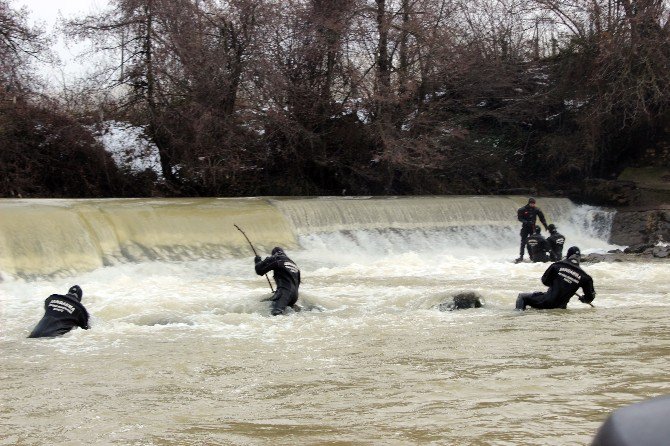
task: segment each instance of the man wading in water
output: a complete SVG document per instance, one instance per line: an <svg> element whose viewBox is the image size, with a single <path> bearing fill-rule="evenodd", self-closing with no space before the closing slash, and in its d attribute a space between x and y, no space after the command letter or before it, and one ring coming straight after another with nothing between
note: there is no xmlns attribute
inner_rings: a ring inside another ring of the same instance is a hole
<svg viewBox="0 0 670 446"><path fill-rule="evenodd" d="M579 265L581 254L578 247L574 246L568 249L566 259L552 264L545 272L541 279L542 283L550 288L545 292L523 293L519 294L516 303L516 310L524 310L528 306L539 309L551 309L560 308L565 309L570 299L577 291L581 287L585 295L578 297L581 302L589 304L595 299L595 292L592 277L583 271Z"/></svg>
<svg viewBox="0 0 670 446"><path fill-rule="evenodd" d="M538 217L545 228L545 231L548 227L544 215L540 209L536 207L536 200L533 198L529 198L527 205L519 208L517 212L518 220L523 224L520 233L521 239L519 257L514 261L517 263L523 261L524 250L525 250L528 237L535 233L536 218Z"/></svg>
<svg viewBox="0 0 670 446"><path fill-rule="evenodd" d="M84 329L88 329L89 316L87 311L81 302L83 292L78 285L73 285L68 291L66 295L53 294L46 299L44 304L45 312L44 316L30 334L28 338L50 337L54 337L62 335L68 332L73 328L78 326Z"/></svg>
<svg viewBox="0 0 670 446"><path fill-rule="evenodd" d="M292 306L296 304L298 297L298 290L300 283L300 271L293 261L287 257L283 250L279 246L272 249L272 255L262 260L260 256L255 256L254 260L256 273L260 276L272 271L277 288L271 300L273 301L271 313L273 316L283 314L287 306Z"/></svg>

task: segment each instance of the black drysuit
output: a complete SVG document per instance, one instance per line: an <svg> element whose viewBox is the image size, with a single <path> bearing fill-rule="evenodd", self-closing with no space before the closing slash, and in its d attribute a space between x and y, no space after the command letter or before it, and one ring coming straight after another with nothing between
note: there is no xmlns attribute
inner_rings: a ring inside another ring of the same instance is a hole
<svg viewBox="0 0 670 446"><path fill-rule="evenodd" d="M582 302L589 303L595 299L595 292L592 278L585 272L581 268L577 260L567 259L552 264L545 272L541 279L542 283L550 288L545 292L523 293L519 294L516 303L516 309L523 310L528 306L535 308L542 309L566 308L568 303L571 298L577 291L581 287L583 291L583 298L579 298Z"/></svg>
<svg viewBox="0 0 670 446"><path fill-rule="evenodd" d="M535 229L536 219L539 218L546 230L547 226L545 216L539 208L528 205L528 204L518 209L517 214L518 220L523 224L520 233L521 238L520 251L520 257L523 257L524 251L526 247L527 238L531 235L535 233Z"/></svg>
<svg viewBox="0 0 670 446"><path fill-rule="evenodd" d="M549 242L540 234L536 233L527 238L527 248L530 259L534 262L545 262L549 261L549 256L551 249Z"/></svg>
<svg viewBox="0 0 670 446"><path fill-rule="evenodd" d="M28 338L50 337L54 337L62 335L68 332L75 327L80 327L84 329L88 329L89 316L87 311L83 305L73 296L69 294L63 295L53 294L46 299L44 304L45 312L43 317L30 334Z"/></svg>
<svg viewBox="0 0 670 446"><path fill-rule="evenodd" d="M300 271L293 261L284 254L283 251L279 251L261 261L259 256L255 258L255 270L258 275L263 275L272 270L277 288L272 299L273 303L272 314L277 315L283 313L287 306L292 306L297 302L298 296L298 290L300 283Z"/></svg>
<svg viewBox="0 0 670 446"><path fill-rule="evenodd" d="M562 254L565 241L565 237L556 231L553 231L547 240L551 248L550 255L552 261L557 261L562 260L563 254Z"/></svg>

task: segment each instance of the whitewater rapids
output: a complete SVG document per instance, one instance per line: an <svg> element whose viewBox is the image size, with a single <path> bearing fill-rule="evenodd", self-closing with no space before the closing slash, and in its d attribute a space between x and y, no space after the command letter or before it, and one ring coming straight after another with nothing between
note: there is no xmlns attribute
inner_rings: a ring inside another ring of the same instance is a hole
<svg viewBox="0 0 670 446"><path fill-rule="evenodd" d="M601 422L617 407L670 392L667 358L670 353L670 307L667 262L632 262L585 264L584 269L593 276L597 293L594 309L573 299L566 310L514 312L517 293L545 289L538 280L548 265L511 262L518 254L518 224L514 216L524 197L437 197L433 198L173 200L0 200L0 231L1 378L0 441L1 445L66 444L170 445L179 444L426 444L551 445L588 444ZM276 243L300 266L304 282L300 290L301 312L279 317L269 317L267 281L253 272L253 253L232 223L239 224L266 255ZM567 246L579 245L584 253L607 252L612 212L559 199L538 199L538 205L567 238ZM77 283L84 289L83 302L93 318L90 331L77 329L58 339L26 339L43 313L44 298ZM441 313L438 306L459 291L475 291L485 298L484 308Z"/></svg>

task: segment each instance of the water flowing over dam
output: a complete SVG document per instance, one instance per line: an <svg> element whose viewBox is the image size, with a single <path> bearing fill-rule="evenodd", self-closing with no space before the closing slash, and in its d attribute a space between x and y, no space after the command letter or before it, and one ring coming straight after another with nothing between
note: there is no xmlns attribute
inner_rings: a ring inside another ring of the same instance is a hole
<svg viewBox="0 0 670 446"><path fill-rule="evenodd" d="M588 444L611 409L670 392L666 361L670 353L670 263L650 260L582 264L593 278L597 294L593 309L573 298L564 310L514 312L517 293L546 289L539 280L549 264L511 261L518 256L520 226L515 213L528 197L366 197L55 200L0 200L0 373L2 388L0 445L71 444L148 445L199 444L232 445L357 444L413 445L418 444L554 445ZM608 240L614 212L561 199L538 197L538 206L567 239L567 246L578 245L585 254L616 249ZM241 226L263 257L279 244L301 269L300 312L270 317L268 281L254 273L252 250L234 224ZM52 293L65 293L73 283L81 286L92 329L77 329L54 339L27 339L44 312L44 299ZM480 294L484 306L460 311L443 311L444 304L463 291Z"/></svg>
<svg viewBox="0 0 670 446"><path fill-rule="evenodd" d="M0 271L21 276L73 273L121 263L155 260L219 259L250 254L246 242L233 225L240 225L263 250L278 245L291 249L301 249L301 238L313 239L326 235L347 233L349 238L373 237L383 246L388 246L391 238L394 250L411 250L427 243L438 248L510 248L519 238L515 210L526 202L523 197L430 197L426 198L319 198L285 199L256 198L240 199L22 200L0 200ZM549 198L541 202L544 212L565 231L580 237L600 238L606 243L612 214L592 208L579 208L566 199ZM441 242L435 245L428 233L439 234Z"/></svg>

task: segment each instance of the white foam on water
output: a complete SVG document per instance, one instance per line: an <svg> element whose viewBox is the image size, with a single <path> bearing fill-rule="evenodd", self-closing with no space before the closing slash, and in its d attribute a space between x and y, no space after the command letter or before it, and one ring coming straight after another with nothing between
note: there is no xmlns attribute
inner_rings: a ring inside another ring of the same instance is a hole
<svg viewBox="0 0 670 446"><path fill-rule="evenodd" d="M299 237L300 248L288 253L302 269L301 303L308 308L317 308L312 312L303 312L300 317L323 317L328 314L359 319L374 314L397 314L435 307L460 291L476 291L485 298L489 308L510 309L517 292L545 289L538 281L548 264L512 264L511 259L517 255L518 237L512 230L499 227L476 226L441 229L391 230L372 229L312 234ZM254 275L252 257L220 260L128 263L101 268L71 277L31 280L11 278L0 284L3 292L4 336L26 335L42 311L43 300L51 293L63 293L76 282L84 289L83 302L92 314L92 331L116 337L121 333L175 332L201 330L216 336L243 336L239 327L263 329L277 321L267 316L269 303L260 301L271 294L265 278ZM623 264L602 263L585 267L594 275L599 295L598 304L607 306L628 305L631 301L657 304L656 298L663 294L663 285L667 268L662 264L629 263ZM600 225L574 224L597 209L585 207L559 226L571 245L577 242L584 252L601 252L614 247L598 237L604 232ZM621 291L632 279L647 283L644 293L646 299ZM81 338L80 330L70 336Z"/></svg>
<svg viewBox="0 0 670 446"><path fill-rule="evenodd" d="M569 435L568 443L587 444L607 408L667 390L665 359L670 303L667 262L632 262L584 264L584 269L593 276L597 293L595 310L573 299L566 310L513 312L517 293L546 289L539 281L548 264L511 262L518 255L519 227L514 220L495 223L411 226L411 212L405 212L402 228L355 224L348 228L327 228L328 215L314 223L320 230L306 231L313 214L305 213L304 225L286 224L295 230L295 245L286 251L303 271L299 304L306 310L281 317L269 317L269 283L253 271L253 257L245 242L222 258L125 261L87 271L46 277L22 277L4 273L0 288L2 363L0 370L9 404L2 422L27 443L195 444L202 441L204 431L213 444L274 444L343 442L384 443L390 431L403 433L402 443L469 444L473 443L548 444ZM75 282L84 289L83 302L92 316L91 331L77 329L55 339L25 339L43 313L43 301L50 293L64 293ZM584 252L602 252L615 247L607 243L609 212L559 202L548 217L567 238L567 247L577 243ZM460 291L474 291L484 298L485 307L454 312L439 312L438 306ZM273 247L274 234L264 239L263 256ZM576 409L588 416L573 418ZM387 211L386 203L374 212Z"/></svg>

